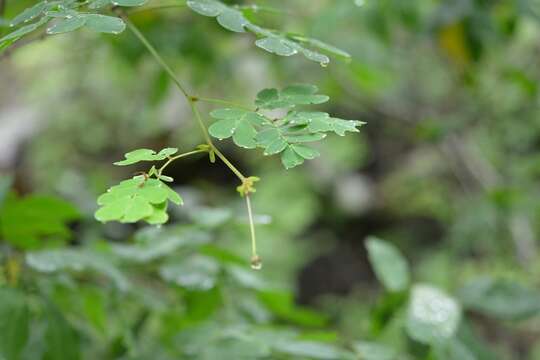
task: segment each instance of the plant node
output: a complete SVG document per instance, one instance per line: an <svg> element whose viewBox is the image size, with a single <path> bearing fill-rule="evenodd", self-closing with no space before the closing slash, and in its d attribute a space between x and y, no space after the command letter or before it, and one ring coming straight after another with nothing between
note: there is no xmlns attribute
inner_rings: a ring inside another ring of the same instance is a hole
<svg viewBox="0 0 540 360"><path fill-rule="evenodd" d="M255 193L256 191L256 187L255 189L254 183L260 180L260 178L255 176L251 176L244 179L241 185L237 187L237 191L239 192L242 197L249 195L251 193Z"/></svg>

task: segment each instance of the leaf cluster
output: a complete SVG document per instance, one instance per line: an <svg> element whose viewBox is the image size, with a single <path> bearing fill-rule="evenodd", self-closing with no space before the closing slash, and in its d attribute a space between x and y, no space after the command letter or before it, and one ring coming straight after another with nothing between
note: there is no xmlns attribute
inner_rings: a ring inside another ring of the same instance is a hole
<svg viewBox="0 0 540 360"><path fill-rule="evenodd" d="M227 5L220 1L216 0L188 0L187 5L194 11L204 16L211 17L215 17L218 23L223 27L231 31L238 32L242 32L249 31L255 34L258 38L255 43L257 47L280 56L291 56L297 54L302 54L305 58L319 63L323 66L327 66L330 61L328 56L318 51L325 52L346 59L350 59L350 55L344 51L316 39L294 34L287 34L256 25L245 16L240 8Z"/></svg>
<svg viewBox="0 0 540 360"><path fill-rule="evenodd" d="M276 89L265 89L258 93L255 102L257 111L251 111L240 108L227 108L214 110L209 115L218 120L209 127L209 134L220 140L231 138L236 145L243 148L252 149L259 147L264 149L264 155L272 155L281 154L281 160L285 168L289 169L302 164L306 160L314 159L320 155L318 151L307 144L324 139L328 133L334 133L343 137L346 132L358 132L358 127L365 123L354 120L345 120L333 117L324 112L312 112L293 110L300 105L320 104L329 100L328 96L319 94L316 85L298 84L289 86L280 91ZM272 110L281 108L287 109L288 113L284 117L275 119L263 114L261 110Z"/></svg>
<svg viewBox="0 0 540 360"><path fill-rule="evenodd" d="M118 34L124 31L126 26L123 20L118 17L100 14L95 12L102 8L113 5L120 6L138 6L144 4L145 1L135 0L120 0L116 1L104 0L92 0L83 3L71 0L61 0L57 1L42 1L27 9L15 17L9 22L9 26L16 29L0 39L0 50L9 46L24 36L33 32L46 25L47 25L46 34L51 35L65 33L77 30L83 28L99 33Z"/></svg>

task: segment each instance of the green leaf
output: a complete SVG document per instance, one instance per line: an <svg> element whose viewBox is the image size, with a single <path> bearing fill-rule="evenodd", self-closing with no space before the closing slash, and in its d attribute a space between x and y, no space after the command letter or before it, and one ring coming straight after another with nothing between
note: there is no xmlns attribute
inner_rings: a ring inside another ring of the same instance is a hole
<svg viewBox="0 0 540 360"><path fill-rule="evenodd" d="M282 56L291 56L296 54L299 52L295 48L294 43L284 38L278 37L269 37L260 39L255 42L256 46L274 54Z"/></svg>
<svg viewBox="0 0 540 360"><path fill-rule="evenodd" d="M141 6L145 4L148 1L146 0L112 0L112 4L116 6L133 7Z"/></svg>
<svg viewBox="0 0 540 360"><path fill-rule="evenodd" d="M268 288L268 284L261 278L259 273L255 272L250 269L249 270L242 266L233 265L228 265L226 269L232 279L241 286L246 288L258 290L262 290Z"/></svg>
<svg viewBox="0 0 540 360"><path fill-rule="evenodd" d="M279 318L286 321L303 326L322 327L327 323L327 319L324 315L309 309L297 306L294 302L293 296L289 293L285 292L276 292L265 291L259 293L258 297L266 306L270 310Z"/></svg>
<svg viewBox="0 0 540 360"><path fill-rule="evenodd" d="M228 138L232 136L235 144L241 147L248 148L255 148L257 144L255 140L257 133L255 126L259 126L265 123L266 119L262 116L254 112L237 109L219 109L210 113L211 116L219 120L210 126L208 130L211 135L220 140Z"/></svg>
<svg viewBox="0 0 540 360"><path fill-rule="evenodd" d="M179 195L160 180L151 178L146 179L142 176L137 176L131 179L123 181L118 185L111 187L106 193L101 195L97 201L102 207L96 211L95 218L100 221L105 222L114 220L126 223L135 222L142 220L155 224L166 222L168 218L165 213L167 200L171 201L176 204L181 204L182 200Z"/></svg>
<svg viewBox="0 0 540 360"><path fill-rule="evenodd" d="M413 286L407 315L406 328L408 334L412 339L425 344L436 344L441 343L453 337L459 325L461 317L461 308L457 301L439 289L426 285L420 284Z"/></svg>
<svg viewBox="0 0 540 360"><path fill-rule="evenodd" d="M26 298L23 293L15 289L0 286L0 359L18 359L28 339L29 331L29 313Z"/></svg>
<svg viewBox="0 0 540 360"><path fill-rule="evenodd" d="M407 261L395 246L389 243L374 237L369 237L366 241L366 245L370 262L378 279L385 287L388 291L401 291L406 290L410 282L410 278L409 267Z"/></svg>
<svg viewBox="0 0 540 360"><path fill-rule="evenodd" d="M117 17L108 16L96 14L87 14L83 16L85 20L85 26L90 29L97 32L104 33L114 34L118 34L124 31L126 27L126 25L123 20Z"/></svg>
<svg viewBox="0 0 540 360"><path fill-rule="evenodd" d="M24 26L8 34L1 38L0 39L0 43L3 43L12 40L16 40L23 36L32 32L39 28L41 26L45 24L49 19L45 17L43 18L42 18L38 21L34 23L27 25Z"/></svg>
<svg viewBox="0 0 540 360"><path fill-rule="evenodd" d="M74 16L69 16L64 19L59 20L53 25L46 30L47 34L51 35L65 33L74 31L80 28L85 25L87 19L83 16L78 15Z"/></svg>
<svg viewBox="0 0 540 360"><path fill-rule="evenodd" d="M153 210L153 212L148 216L144 219L148 224L155 225L162 224L167 222L169 218L169 216L167 212L167 206L168 204L165 200L165 202L158 204L156 204L152 206Z"/></svg>
<svg viewBox="0 0 540 360"><path fill-rule="evenodd" d="M305 159L313 159L319 156L320 156L320 154L317 150L305 145L294 144L290 146L293 151L300 156Z"/></svg>
<svg viewBox="0 0 540 360"><path fill-rule="evenodd" d="M190 290L196 290L205 291L214 287L217 281L216 277L219 271L219 267L216 261L212 258L200 255L196 255L188 258L179 263L166 264L160 267L159 273L163 279Z"/></svg>
<svg viewBox="0 0 540 360"><path fill-rule="evenodd" d="M45 314L47 325L45 331L45 347L43 357L44 360L78 360L81 358L80 347L80 341L79 336L74 328L69 323L61 312L51 304L48 304Z"/></svg>
<svg viewBox="0 0 540 360"><path fill-rule="evenodd" d="M321 133L299 134L289 133L289 135L284 135L284 138L287 142L292 144L297 143L313 142L323 140L326 136L326 134Z"/></svg>
<svg viewBox="0 0 540 360"><path fill-rule="evenodd" d="M353 120L346 120L330 117L329 114L322 112L296 112L289 115L290 120L290 124L307 125L309 130L314 133L325 132L331 131L336 133L337 135L344 136L347 131L352 132L358 132L357 127L365 124L364 122Z"/></svg>
<svg viewBox="0 0 540 360"><path fill-rule="evenodd" d="M281 158L282 163L286 169L289 169L299 165L303 164L304 160L304 158L297 153L291 146L287 146L287 148L283 152Z"/></svg>
<svg viewBox="0 0 540 360"><path fill-rule="evenodd" d="M12 245L22 249L35 248L45 244L39 241L43 238L58 240L65 240L72 234L66 224L68 222L79 218L79 213L72 205L58 198L46 196L33 195L23 198L18 198L15 196L8 197L0 213L0 231L4 240Z"/></svg>
<svg viewBox="0 0 540 360"><path fill-rule="evenodd" d="M204 16L215 17L219 15L226 7L225 5L217 1L213 0L188 0L187 5L194 11Z"/></svg>
<svg viewBox="0 0 540 360"><path fill-rule="evenodd" d="M271 109L293 107L297 105L320 104L329 100L329 96L317 94L318 89L316 86L307 84L298 84L296 85L292 85L285 88L281 91L274 89L265 89L258 93L255 103L258 107L266 109Z"/></svg>
<svg viewBox="0 0 540 360"><path fill-rule="evenodd" d="M518 283L500 279L484 278L478 278L466 284L459 292L459 298L462 302L465 308L477 311L489 316L505 320L523 320L540 314L540 293L538 290L525 287Z"/></svg>
<svg viewBox="0 0 540 360"><path fill-rule="evenodd" d="M314 148L301 144L321 140L326 137L325 132L334 132L340 135L344 135L346 131L359 131L356 127L364 123L357 121L332 118L329 114L321 112L299 112L291 111L284 117L280 119L270 119L254 111L235 108L213 110L211 116L219 120L209 127L209 134L221 140L232 136L236 145L245 148L250 148L260 147L264 148L264 155L280 154L283 165L287 169L300 165L307 159L313 159L321 155ZM286 87L281 91L274 89L266 89L259 92L255 101L257 107L272 110L278 108L288 108L300 105L318 104L328 100L328 96L317 94L317 86L306 84L299 84Z"/></svg>
<svg viewBox="0 0 540 360"><path fill-rule="evenodd" d="M447 360L477 360L477 357L468 349L466 345L457 339L455 338L450 339L450 340L440 344L436 344L434 347L434 354L436 354L436 359Z"/></svg>
<svg viewBox="0 0 540 360"><path fill-rule="evenodd" d="M249 24L249 21L245 18L241 12L230 8L226 8L217 16L217 20L220 25L227 29L231 31L238 32L245 32L244 27Z"/></svg>
<svg viewBox="0 0 540 360"><path fill-rule="evenodd" d="M245 32L244 27L250 22L243 16L242 12L233 8L229 7L218 1L210 0L188 0L187 5L196 12L202 15L212 17L216 17L219 24L230 31L239 32Z"/></svg>
<svg viewBox="0 0 540 360"><path fill-rule="evenodd" d="M118 289L125 291L130 287L129 282L125 276L105 258L100 254L84 250L59 249L55 250L50 250L26 253L26 262L29 267L37 271L44 273L50 273L69 270L78 272L89 271L93 271L104 275L112 280Z"/></svg>
<svg viewBox="0 0 540 360"><path fill-rule="evenodd" d="M44 1L42 1L31 7L26 9L18 15L10 22L10 26L16 26L22 23L26 23L43 14L44 11L47 7L47 3Z"/></svg>
<svg viewBox="0 0 540 360"><path fill-rule="evenodd" d="M247 30L255 34L260 38L255 43L258 47L281 56L290 56L296 54L302 54L308 59L319 63L325 67L330 61L327 56L304 46L305 44L314 48L318 48L330 53L346 58L348 54L330 45L314 39L297 36L288 37L287 35L268 29L259 26L251 22L243 15L242 11L232 6L228 6L220 1L214 0L188 0L187 5L194 11L204 16L212 17L216 17L219 24L229 30L236 32L244 32Z"/></svg>
<svg viewBox="0 0 540 360"><path fill-rule="evenodd" d="M351 59L351 55L345 51L317 39L301 36L294 35L292 38L300 42L319 49L324 51L332 55L343 58L343 59L348 61Z"/></svg>
<svg viewBox="0 0 540 360"><path fill-rule="evenodd" d="M93 0L89 3L88 8L91 9L99 9L112 4L111 1L112 0Z"/></svg>
<svg viewBox="0 0 540 360"><path fill-rule="evenodd" d="M121 161L115 162L114 165L122 166L131 165L143 161L159 161L163 160L176 153L177 153L178 149L176 148L166 148L157 153L153 150L149 149L139 149L126 153L125 156L126 159Z"/></svg>

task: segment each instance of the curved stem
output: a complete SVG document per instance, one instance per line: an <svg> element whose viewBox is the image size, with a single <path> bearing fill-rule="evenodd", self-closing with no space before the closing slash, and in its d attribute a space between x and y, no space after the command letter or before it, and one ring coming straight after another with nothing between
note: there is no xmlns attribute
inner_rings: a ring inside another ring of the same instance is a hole
<svg viewBox="0 0 540 360"><path fill-rule="evenodd" d="M126 23L129 28L134 34L148 50L158 63L167 73L184 96L188 102L198 124L208 145L211 149L229 168L241 181L243 184L245 177L217 148L213 143L195 103L199 99L190 95L177 77L174 72L163 59L152 45L133 23L129 19L126 15L118 10L118 14Z"/></svg>
<svg viewBox="0 0 540 360"><path fill-rule="evenodd" d="M213 149L215 153L229 168L240 180L243 184L246 179L246 178L230 161L226 158L224 154L222 154L220 150L214 146Z"/></svg>
<svg viewBox="0 0 540 360"><path fill-rule="evenodd" d="M191 102L191 97L176 76L174 72L163 59L161 56L153 46L139 30L127 17L124 13L119 13L122 18L126 23L129 28L134 34L148 50L156 60L163 69L167 72L170 77L186 98Z"/></svg>
<svg viewBox="0 0 540 360"><path fill-rule="evenodd" d="M159 178L160 175L161 176L163 171L169 164L178 159L181 158L195 154L203 152L207 152L207 150L196 150L192 151L180 154L173 157L170 157L167 162L166 162L159 168L157 173Z"/></svg>
<svg viewBox="0 0 540 360"><path fill-rule="evenodd" d="M215 151L216 148L211 138L205 125L201 115L196 106L196 105L192 99L188 99L188 100L191 110L192 111L199 126L208 145Z"/></svg>
<svg viewBox="0 0 540 360"><path fill-rule="evenodd" d="M162 58L157 51L139 30L128 18L125 14L118 10L118 13L126 23L129 28L148 50L159 64L168 74L187 100L197 122L209 147L209 150L198 150L178 155L169 159L158 171L159 176L167 165L178 158L200 152L207 151L215 153L225 164L239 179L244 186L246 183L247 179L226 157L214 144L211 138L200 114L196 106L196 101L204 101L216 103L233 105L251 111L249 108L235 104L231 102L224 100L208 98L198 98L190 95L176 76L174 72ZM250 227L252 252L251 267L256 270L261 269L262 265L261 258L257 255L255 229L253 218L249 193L245 194Z"/></svg>

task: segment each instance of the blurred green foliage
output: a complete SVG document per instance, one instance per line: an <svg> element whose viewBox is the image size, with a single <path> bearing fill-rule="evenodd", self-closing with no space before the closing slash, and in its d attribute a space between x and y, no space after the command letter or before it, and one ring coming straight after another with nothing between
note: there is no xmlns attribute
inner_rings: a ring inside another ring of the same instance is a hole
<svg viewBox="0 0 540 360"><path fill-rule="evenodd" d="M96 199L106 188L142 169L110 166L132 149L176 147L190 150L204 141L193 122L188 107L167 76L130 32L112 36L122 26L113 19L81 20L60 26L81 27L79 31L40 40L46 24L37 18L43 4L18 16L37 2L7 0L0 24L0 39L29 25L27 37L15 42L19 35L0 41L0 126L11 108L33 111L35 129L12 163L3 166L0 182L0 359L366 359L479 360L540 358L539 174L540 104L539 77L540 4L535 0L371 0L228 1L234 21L199 16L182 1L155 0L126 12L194 93L251 105L260 89L299 83L314 83L333 100L318 107L334 116L367 121L361 132L344 138L332 135L314 148L322 155L300 168L284 171L279 160L232 146L231 142L219 143L241 169L262 178L253 197L263 271L253 272L248 265L249 233L242 200L235 193L236 179L218 162L209 165L206 157L186 159L168 169L186 205L170 209L170 225L144 228L118 223L103 225L93 220ZM283 39L311 48L315 38L350 52L350 62L339 56L325 68L302 57L277 57L260 49L283 55L296 45L283 44ZM252 34L234 34L223 28L240 30L237 23L277 30L275 39L253 45ZM102 12L109 1L88 1L92 13ZM207 126L214 106L200 104ZM36 28L23 22L27 19L39 23Z"/></svg>

